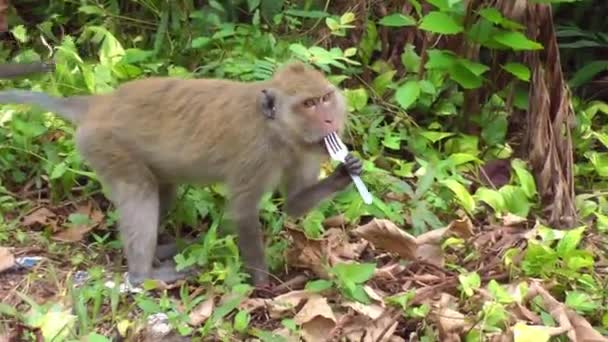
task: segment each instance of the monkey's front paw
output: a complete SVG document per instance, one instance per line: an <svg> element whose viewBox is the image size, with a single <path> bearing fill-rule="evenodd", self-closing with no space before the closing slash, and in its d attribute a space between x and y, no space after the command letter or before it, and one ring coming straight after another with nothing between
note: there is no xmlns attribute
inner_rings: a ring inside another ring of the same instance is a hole
<svg viewBox="0 0 608 342"><path fill-rule="evenodd" d="M347 173L351 175L360 176L362 172L363 166L361 160L354 156L350 153L348 153L343 164L344 168Z"/></svg>

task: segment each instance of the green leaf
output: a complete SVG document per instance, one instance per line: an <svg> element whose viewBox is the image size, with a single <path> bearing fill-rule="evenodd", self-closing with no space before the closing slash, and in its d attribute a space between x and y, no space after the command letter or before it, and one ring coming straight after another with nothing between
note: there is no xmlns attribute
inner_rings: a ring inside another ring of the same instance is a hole
<svg viewBox="0 0 608 342"><path fill-rule="evenodd" d="M260 0L247 0L248 8L249 12L251 13L256 9L257 9L261 2Z"/></svg>
<svg viewBox="0 0 608 342"><path fill-rule="evenodd" d="M588 294L583 292L577 291L567 291L566 296L565 305L579 312L584 313L593 312L599 308L599 303L591 298Z"/></svg>
<svg viewBox="0 0 608 342"><path fill-rule="evenodd" d="M352 12L345 12L340 18L340 23L341 25L345 25L350 23L354 21L356 18L354 13Z"/></svg>
<svg viewBox="0 0 608 342"><path fill-rule="evenodd" d="M399 27L408 26L412 26L416 25L416 21L413 17L399 13L395 13L388 15L379 20L378 24L385 26Z"/></svg>
<svg viewBox="0 0 608 342"><path fill-rule="evenodd" d="M325 18L329 16L329 13L325 12L326 11L308 10L304 10L288 9L285 13L292 16L307 18L318 19Z"/></svg>
<svg viewBox="0 0 608 342"><path fill-rule="evenodd" d="M458 276L458 280L459 280L462 291L469 297L470 297L474 294L474 290L480 288L481 284L481 279L479 275L475 271L470 273L463 273Z"/></svg>
<svg viewBox="0 0 608 342"><path fill-rule="evenodd" d="M54 167L52 172L50 176L49 175L50 179L56 179L60 178L64 175L68 168L65 162L60 162Z"/></svg>
<svg viewBox="0 0 608 342"><path fill-rule="evenodd" d="M28 39L27 31L24 25L17 25L11 30L10 31L17 40L21 43L25 43L27 42L29 38Z"/></svg>
<svg viewBox="0 0 608 342"><path fill-rule="evenodd" d="M475 210L475 202L473 198L464 186L455 180L448 179L441 181L441 185L442 184L450 189L455 194L458 201L466 211L470 214Z"/></svg>
<svg viewBox="0 0 608 342"><path fill-rule="evenodd" d="M479 88L482 84L482 78L471 71L461 63L454 63L448 71L451 78L461 86L466 89L472 89Z"/></svg>
<svg viewBox="0 0 608 342"><path fill-rule="evenodd" d="M525 81L529 81L531 73L528 67L520 63L508 63L506 64L501 67L521 80Z"/></svg>
<svg viewBox="0 0 608 342"><path fill-rule="evenodd" d="M608 60L598 60L586 63L581 68L576 71L572 77L568 82L571 88L575 88L580 86L590 81L598 74L603 71L608 70Z"/></svg>
<svg viewBox="0 0 608 342"><path fill-rule="evenodd" d="M344 93L347 100L347 104L349 108L349 111L359 111L363 109L367 104L368 100L368 96L367 91L363 88L356 89L345 89Z"/></svg>
<svg viewBox="0 0 608 342"><path fill-rule="evenodd" d="M407 82L403 85L398 88L395 94L395 98L398 103L403 109L407 109L419 98L420 94L420 88L417 82L413 80Z"/></svg>
<svg viewBox="0 0 608 342"><path fill-rule="evenodd" d="M355 283L356 284L360 284L365 282L371 278L376 268L376 264L372 263L340 263L335 265L332 269L334 273L339 279Z"/></svg>
<svg viewBox="0 0 608 342"><path fill-rule="evenodd" d="M323 292L324 291L329 289L333 286L333 282L329 281L330 280L318 279L320 280L316 280L308 282L305 287L305 290L315 293Z"/></svg>
<svg viewBox="0 0 608 342"><path fill-rule="evenodd" d="M519 32L502 31L492 36L493 40L516 51L527 50L538 50L543 49L543 46L537 42L534 41L527 38L523 33Z"/></svg>
<svg viewBox="0 0 608 342"><path fill-rule="evenodd" d="M559 257L564 257L571 252L575 251L578 245L582 239L586 226L582 226L578 228L566 231L562 239L559 240L556 247L556 251Z"/></svg>
<svg viewBox="0 0 608 342"><path fill-rule="evenodd" d="M204 48L208 46L212 41L212 39L208 37L198 37L194 39L193 39L191 43L191 47L195 49Z"/></svg>
<svg viewBox="0 0 608 342"><path fill-rule="evenodd" d="M596 212L595 214L597 222L597 229L602 232L604 232L608 231L608 216Z"/></svg>
<svg viewBox="0 0 608 342"><path fill-rule="evenodd" d="M530 210L531 204L526 195L524 191L521 187L510 185L506 185L499 189L499 190L504 200L506 208L509 212L522 217L527 217Z"/></svg>
<svg viewBox="0 0 608 342"><path fill-rule="evenodd" d="M249 325L251 316L250 315L248 311L244 310L241 310L235 315L234 320L234 328L237 332L241 333L245 333Z"/></svg>
<svg viewBox="0 0 608 342"><path fill-rule="evenodd" d="M391 84L393 83L392 80L396 72L396 70L389 70L377 76L372 82L372 87L376 93L380 96L382 96Z"/></svg>
<svg viewBox="0 0 608 342"><path fill-rule="evenodd" d="M439 34L443 34L448 35L455 34L459 33L463 31L463 26L459 24L450 16L444 12L432 11L422 18L421 23L419 26L420 29L428 31Z"/></svg>
<svg viewBox="0 0 608 342"><path fill-rule="evenodd" d="M428 61L425 66L425 68L430 69L447 69L451 68L453 64L457 61L457 57L452 53L453 52L434 49L428 51Z"/></svg>
<svg viewBox="0 0 608 342"><path fill-rule="evenodd" d="M501 193L496 190L483 187L478 188L473 197L479 201L482 201L489 205L496 213L501 214L506 211L505 203Z"/></svg>
<svg viewBox="0 0 608 342"><path fill-rule="evenodd" d="M406 70L411 73L418 73L420 65L420 58L414 49L414 46L411 44L407 44L401 56L401 61Z"/></svg>
<svg viewBox="0 0 608 342"><path fill-rule="evenodd" d="M515 300L504 287L501 286L496 280L492 279L488 284L488 289L490 293L494 298L496 300L500 303L505 304L509 304L515 302Z"/></svg>
<svg viewBox="0 0 608 342"><path fill-rule="evenodd" d="M103 15L105 14L104 9L98 6L92 5L83 5L78 8L78 11L86 14L93 15Z"/></svg>
<svg viewBox="0 0 608 342"><path fill-rule="evenodd" d="M526 165L522 160L518 159L513 159L511 164L517 176L518 180L521 185L523 190L528 198L531 199L537 194L536 185L534 178L531 173L527 170Z"/></svg>

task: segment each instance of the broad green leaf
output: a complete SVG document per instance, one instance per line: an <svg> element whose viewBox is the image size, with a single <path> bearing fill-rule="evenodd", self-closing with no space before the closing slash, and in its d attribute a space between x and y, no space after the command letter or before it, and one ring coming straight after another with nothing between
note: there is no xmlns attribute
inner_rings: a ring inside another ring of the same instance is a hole
<svg viewBox="0 0 608 342"><path fill-rule="evenodd" d="M552 273L555 269L558 258L557 253L549 247L533 240L529 240L527 249L526 250L521 265L524 272L529 276L543 276Z"/></svg>
<svg viewBox="0 0 608 342"><path fill-rule="evenodd" d="M237 332L241 333L245 333L249 325L251 317L248 311L244 310L241 310L235 315L234 320L234 328Z"/></svg>
<svg viewBox="0 0 608 342"><path fill-rule="evenodd" d="M595 212L596 219L597 223L597 229L602 232L604 232L608 231L608 216Z"/></svg>
<svg viewBox="0 0 608 342"><path fill-rule="evenodd" d="M439 34L443 34L448 35L455 34L459 33L463 31L463 26L458 23L450 16L444 12L432 11L423 17L419 26L420 29L428 31Z"/></svg>
<svg viewBox="0 0 608 342"><path fill-rule="evenodd" d="M562 239L559 240L556 247L556 251L560 257L565 257L569 253L575 250L582 239L586 226L582 226L578 228L566 231Z"/></svg>
<svg viewBox="0 0 608 342"><path fill-rule="evenodd" d="M474 294L474 290L478 289L481 285L481 279L478 273L474 272L469 273L463 273L458 276L458 279L460 283L461 290L469 297L470 297Z"/></svg>
<svg viewBox="0 0 608 342"><path fill-rule="evenodd" d="M524 29L523 25L505 18L497 9L492 7L488 7L483 9L479 11L480 16L493 23L509 29Z"/></svg>
<svg viewBox="0 0 608 342"><path fill-rule="evenodd" d="M595 170L600 177L608 177L608 152L603 152L590 151L583 154L589 161L593 166Z"/></svg>
<svg viewBox="0 0 608 342"><path fill-rule="evenodd" d="M565 305L579 312L584 313L592 312L599 308L599 303L593 299L586 293L578 291L566 291L566 296Z"/></svg>
<svg viewBox="0 0 608 342"><path fill-rule="evenodd" d="M201 48L205 48L206 47L212 42L211 38L207 37L198 37L194 39L193 39L191 43L191 47L195 49Z"/></svg>
<svg viewBox="0 0 608 342"><path fill-rule="evenodd" d="M497 214L501 214L506 211L506 206L503 198L501 193L496 190L483 187L478 188L473 197L479 201L482 201L489 205Z"/></svg>
<svg viewBox="0 0 608 342"><path fill-rule="evenodd" d="M501 67L521 80L525 81L529 81L531 73L528 67L520 63L508 63L504 65Z"/></svg>
<svg viewBox="0 0 608 342"><path fill-rule="evenodd" d="M83 5L78 8L78 11L86 14L93 15L103 15L105 14L104 9L98 6L92 5Z"/></svg>
<svg viewBox="0 0 608 342"><path fill-rule="evenodd" d="M27 42L29 38L27 32L27 31L24 25L18 25L11 29L10 31L17 40L21 43L25 43Z"/></svg>
<svg viewBox="0 0 608 342"><path fill-rule="evenodd" d="M477 76L480 76L491 68L483 64L474 62L470 60L462 58L457 61L461 64L461 65L467 69L472 73Z"/></svg>
<svg viewBox="0 0 608 342"><path fill-rule="evenodd" d="M453 64L457 61L457 57L452 53L453 52L434 49L428 51L428 61L425 66L425 68L430 69L447 69L451 68Z"/></svg>
<svg viewBox="0 0 608 342"><path fill-rule="evenodd" d="M538 326L539 325L531 326L526 324L520 321L521 322L517 322L513 328L513 342L548 342L552 335L552 327Z"/></svg>
<svg viewBox="0 0 608 342"><path fill-rule="evenodd" d="M408 26L412 26L416 25L416 21L413 17L399 13L394 13L384 17L378 21L379 24L385 26L399 27Z"/></svg>
<svg viewBox="0 0 608 342"><path fill-rule="evenodd" d="M354 13L352 12L345 12L340 18L340 23L341 25L345 25L350 23L354 21L356 18Z"/></svg>
<svg viewBox="0 0 608 342"><path fill-rule="evenodd" d="M530 201L528 199L524 190L520 187L510 185L506 185L499 189L499 190L504 200L506 208L509 212L522 217L527 217L529 213L531 205Z"/></svg>
<svg viewBox="0 0 608 342"><path fill-rule="evenodd" d="M365 282L371 278L376 268L376 264L372 263L339 263L333 267L333 271L340 279L347 280L357 284L360 284Z"/></svg>
<svg viewBox="0 0 608 342"><path fill-rule="evenodd" d="M353 47L349 48L347 48L344 52L344 57L351 57L355 55L357 51L357 49Z"/></svg>
<svg viewBox="0 0 608 342"><path fill-rule="evenodd" d="M435 143L441 140L445 139L454 135L454 133L447 132L427 131L420 131L419 134L433 143Z"/></svg>
<svg viewBox="0 0 608 342"><path fill-rule="evenodd" d="M413 80L407 82L403 85L398 88L395 94L396 100L403 109L407 109L419 98L420 94L420 88L417 82Z"/></svg>
<svg viewBox="0 0 608 342"><path fill-rule="evenodd" d="M248 9L250 13L257 9L261 2L260 0L247 0L248 8Z"/></svg>
<svg viewBox="0 0 608 342"><path fill-rule="evenodd" d="M330 289L333 285L333 282L329 281L330 280L318 279L320 280L316 280L308 282L305 287L305 290L312 292L317 293Z"/></svg>
<svg viewBox="0 0 608 342"><path fill-rule="evenodd" d="M448 71L451 78L461 86L466 89L472 89L479 88L482 84L482 78L471 71L461 63L454 63Z"/></svg>
<svg viewBox="0 0 608 342"><path fill-rule="evenodd" d="M347 103L350 111L359 111L363 109L367 104L368 100L368 96L367 91L363 88L356 89L346 89L344 92L345 96L347 99Z"/></svg>
<svg viewBox="0 0 608 342"><path fill-rule="evenodd" d="M596 132L592 132L593 136L604 145L604 147L608 148L608 134L604 133Z"/></svg>
<svg viewBox="0 0 608 342"><path fill-rule="evenodd" d="M533 175L527 170L526 164L522 160L518 159L513 159L511 164L517 176L518 180L522 187L527 197L531 199L537 194L536 185Z"/></svg>
<svg viewBox="0 0 608 342"><path fill-rule="evenodd" d="M496 300L500 303L505 304L509 304L514 302L515 301L513 297L509 294L507 290L499 284L496 280L492 279L488 284L488 289L490 293L494 298Z"/></svg>
<svg viewBox="0 0 608 342"><path fill-rule="evenodd" d="M329 16L329 13L325 12L326 11L308 10L302 10L290 9L284 12L287 14L293 16L301 17L306 18L312 18L317 19L324 18Z"/></svg>
<svg viewBox="0 0 608 342"><path fill-rule="evenodd" d="M372 82L372 87L376 93L380 96L382 96L388 88L393 82L393 78L396 72L396 70L389 70L377 76Z"/></svg>
<svg viewBox="0 0 608 342"><path fill-rule="evenodd" d="M456 181L451 179L447 179L440 182L442 184L450 189L455 194L458 201L466 211L470 214L475 210L475 202L473 198L466 188L463 185Z"/></svg>
<svg viewBox="0 0 608 342"><path fill-rule="evenodd" d="M493 36L493 39L497 42L510 48L516 51L529 50L538 50L543 49L543 46L537 42L529 39L521 32L515 32L503 31L498 33Z"/></svg>
<svg viewBox="0 0 608 342"><path fill-rule="evenodd" d="M404 51L401 55L401 61L407 72L414 73L418 73L420 65L420 58L414 49L414 46L411 44L407 44L404 49Z"/></svg>
<svg viewBox="0 0 608 342"><path fill-rule="evenodd" d="M470 162L481 162L481 160L474 155L469 153L454 153L449 156L450 164L455 165L453 166L458 166L469 163Z"/></svg>
<svg viewBox="0 0 608 342"><path fill-rule="evenodd" d="M341 26L339 22L336 19L329 17L328 16L325 20L326 25L330 28L331 31L335 31L339 30Z"/></svg>
<svg viewBox="0 0 608 342"><path fill-rule="evenodd" d="M603 71L608 70L608 60L598 60L594 61L590 61L577 70L572 77L568 82L571 88L575 88L580 86L590 81L598 74Z"/></svg>
<svg viewBox="0 0 608 342"><path fill-rule="evenodd" d="M68 168L65 162L60 162L59 164L55 165L51 174L49 177L51 178L49 179L56 179L60 178L64 175Z"/></svg>

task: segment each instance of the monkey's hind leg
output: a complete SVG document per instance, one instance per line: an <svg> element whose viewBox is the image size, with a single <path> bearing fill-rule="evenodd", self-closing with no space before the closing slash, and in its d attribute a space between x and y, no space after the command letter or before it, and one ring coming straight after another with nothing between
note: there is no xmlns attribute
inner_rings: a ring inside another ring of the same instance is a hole
<svg viewBox="0 0 608 342"><path fill-rule="evenodd" d="M118 225L127 261L129 280L132 285L139 285L146 279L160 280L169 283L185 278L190 272L176 272L174 262L166 262L156 268L153 265L157 244L160 211L159 188L156 178L144 162L136 158L110 135L99 132L92 133L81 130L77 135L78 146L109 191L109 197L117 208L119 216Z"/></svg>

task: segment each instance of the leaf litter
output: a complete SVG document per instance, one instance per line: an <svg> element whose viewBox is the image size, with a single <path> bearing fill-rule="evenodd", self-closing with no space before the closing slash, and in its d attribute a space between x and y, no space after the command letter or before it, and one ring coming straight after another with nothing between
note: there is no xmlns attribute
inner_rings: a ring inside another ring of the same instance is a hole
<svg viewBox="0 0 608 342"><path fill-rule="evenodd" d="M341 214L323 221L326 232L318 239L310 238L294 224L287 223L284 233L291 243L286 255L289 271L284 284L277 286L273 295L260 297L255 294L244 298L235 308L251 313L250 326L271 331L289 341L405 341L422 334L426 326L432 326L441 341L462 341L470 331L481 328L480 312L491 310L487 304L497 301L493 283L500 284L511 301L504 303L504 327L502 331L483 331L493 341L529 341L532 336L542 341L554 336L564 336L573 341L606 341L585 318L551 295L550 285L535 279L510 280L504 257L509 250L518 250L510 262L519 263L528 239L544 233L536 227L530 230L525 219L507 215L500 223L477 227L464 215L442 228L414 236L389 220L375 219L353 228ZM330 270L337 264L375 263L376 267L370 279L361 285L369 301L359 302L341 292L335 284L336 279ZM206 325L224 300L208 292L202 301L187 311L182 307L191 327L196 328ZM24 217L22 224L30 227L45 226L57 229L52 236L56 237L64 224L54 209L39 208ZM88 203L77 207L77 212L89 218L87 224L73 225L85 234L64 235L66 241L77 242L90 230L103 224L102 213ZM167 329L166 321L151 317L146 328L137 330L145 341L161 340L178 335L175 330ZM463 294L462 273L477 272L481 286L473 289L471 297ZM0 248L0 266L14 264L13 251L7 248ZM320 280L335 281L333 286L320 290L305 289L306 283ZM555 326L547 325L534 308L540 302L554 320ZM282 322L287 319L296 323L299 330L286 329ZM472 258L464 250L476 252ZM460 272L450 265L458 265ZM222 334L218 327L217 337Z"/></svg>

